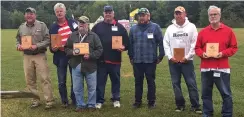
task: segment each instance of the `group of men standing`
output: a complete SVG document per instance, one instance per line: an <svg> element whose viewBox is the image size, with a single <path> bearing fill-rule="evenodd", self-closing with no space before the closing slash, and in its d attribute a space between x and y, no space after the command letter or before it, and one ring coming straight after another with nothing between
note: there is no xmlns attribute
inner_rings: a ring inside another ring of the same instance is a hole
<svg viewBox="0 0 244 117"><path fill-rule="evenodd" d="M201 58L201 73L202 89L203 111L203 117L213 116L212 91L214 82L215 83L223 99L222 115L225 117L231 117L233 112L233 107L232 96L230 86L230 68L228 58L237 52L237 44L235 36L232 29L220 22L221 14L221 9L215 6L210 6L208 10L210 25L204 28L198 33L196 26L187 19L185 7L179 6L174 10L174 18L171 25L167 29L164 36L159 25L150 21L150 11L146 8L140 8L138 12L138 24L134 26L130 29L129 36L126 30L114 17L114 11L112 6L106 5L103 12L104 17L104 21L97 24L90 31L89 26L90 21L88 17L84 16L79 17L77 21L65 18L66 10L65 4L57 3L54 7L54 11L58 20L48 29L44 22L36 20L36 10L30 7L26 9L25 14L26 22L20 25L16 38L17 40L17 50L24 52L24 69L27 88L32 92L38 95L36 80L36 73L40 75L43 90L46 101L46 109L52 108L54 103L50 76L50 72L47 63L46 51L48 46L53 55L53 63L56 65L58 78L58 86L62 104L63 107L67 107L69 103L67 95L66 79L67 75L67 69L68 67L71 75L71 94L72 104L76 105L76 111L81 112L87 108L90 110L100 109L105 101L104 97L107 78L109 74L112 86L111 91L112 95L111 99L114 107L120 107L120 80L121 56L122 52L128 50L129 59L132 65L135 79L135 101L132 107L137 108L141 107L142 101L143 86L144 74L146 78L148 90L147 94L148 108L155 108L156 92L155 77L156 79L156 67L163 59L166 54L168 61L172 84L175 96L176 112L180 112L185 110L185 100L182 94L181 85L181 74L184 78L189 92L192 112L202 113L200 108L198 91L194 69L193 60L195 54ZM78 55L73 48L76 43L88 43L89 47L89 54ZM210 56L206 53L207 43L219 43L219 53L215 56ZM62 47L52 47L50 43L50 35L59 34L62 40ZM32 36L32 46L27 49L22 49L21 40L22 36ZM116 49L112 48L113 35L122 37L122 46ZM184 57L177 59L174 54L175 48L184 48ZM88 90L88 99L87 104L84 100L84 78L86 82ZM40 105L40 99L33 99L31 107L36 107Z"/></svg>

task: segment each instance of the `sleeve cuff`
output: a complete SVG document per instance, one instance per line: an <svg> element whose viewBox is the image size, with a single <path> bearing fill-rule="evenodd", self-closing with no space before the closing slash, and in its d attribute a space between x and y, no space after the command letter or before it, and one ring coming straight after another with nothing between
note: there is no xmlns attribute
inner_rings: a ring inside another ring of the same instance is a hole
<svg viewBox="0 0 244 117"><path fill-rule="evenodd" d="M172 59L173 57L172 56L168 56L168 60Z"/></svg>
<svg viewBox="0 0 244 117"><path fill-rule="evenodd" d="M186 54L185 59L189 60L191 58L189 57L191 56L187 55Z"/></svg>

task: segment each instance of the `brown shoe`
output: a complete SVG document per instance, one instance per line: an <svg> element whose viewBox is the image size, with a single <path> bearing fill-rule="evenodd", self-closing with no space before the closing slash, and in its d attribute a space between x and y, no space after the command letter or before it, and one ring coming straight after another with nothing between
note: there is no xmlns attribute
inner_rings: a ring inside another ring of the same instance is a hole
<svg viewBox="0 0 244 117"><path fill-rule="evenodd" d="M96 108L88 108L88 111L92 112L96 111Z"/></svg>
<svg viewBox="0 0 244 117"><path fill-rule="evenodd" d="M83 110L83 109L78 107L74 110L77 112L82 112Z"/></svg>

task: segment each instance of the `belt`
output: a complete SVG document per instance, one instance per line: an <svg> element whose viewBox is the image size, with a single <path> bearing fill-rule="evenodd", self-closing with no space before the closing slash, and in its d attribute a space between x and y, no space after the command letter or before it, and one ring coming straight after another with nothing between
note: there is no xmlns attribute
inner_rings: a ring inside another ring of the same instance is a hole
<svg viewBox="0 0 244 117"><path fill-rule="evenodd" d="M38 53L25 53L23 54L30 55L35 55L40 54L45 52L40 52Z"/></svg>

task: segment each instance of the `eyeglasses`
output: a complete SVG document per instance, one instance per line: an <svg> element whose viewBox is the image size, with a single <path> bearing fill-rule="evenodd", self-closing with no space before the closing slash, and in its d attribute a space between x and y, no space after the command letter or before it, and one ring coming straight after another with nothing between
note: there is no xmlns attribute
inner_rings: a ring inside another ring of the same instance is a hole
<svg viewBox="0 0 244 117"><path fill-rule="evenodd" d="M79 25L82 25L87 24L85 22L81 21L78 22Z"/></svg>
<svg viewBox="0 0 244 117"><path fill-rule="evenodd" d="M220 14L216 13L212 13L214 14L209 14L210 17L214 16L214 17Z"/></svg>

